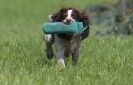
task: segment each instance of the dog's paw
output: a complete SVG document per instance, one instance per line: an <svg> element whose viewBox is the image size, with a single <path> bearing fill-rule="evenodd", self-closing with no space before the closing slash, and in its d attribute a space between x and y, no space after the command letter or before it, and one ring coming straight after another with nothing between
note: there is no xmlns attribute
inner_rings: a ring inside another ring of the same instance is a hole
<svg viewBox="0 0 133 85"><path fill-rule="evenodd" d="M65 63L63 59L59 59L57 62L57 67L61 70L65 68Z"/></svg>

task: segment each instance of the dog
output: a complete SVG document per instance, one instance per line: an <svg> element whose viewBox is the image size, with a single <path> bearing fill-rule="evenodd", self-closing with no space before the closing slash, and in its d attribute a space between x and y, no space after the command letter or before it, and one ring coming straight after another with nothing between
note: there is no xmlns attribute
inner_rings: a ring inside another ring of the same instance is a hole
<svg viewBox="0 0 133 85"><path fill-rule="evenodd" d="M62 67L66 67L65 66L64 58L67 57L69 57L71 54L72 58L72 61L74 65L78 62L80 49L81 42L88 37L90 29L90 24L89 17L84 13L86 12L81 12L78 10L74 8L70 8L72 7L68 8L64 8L60 9L57 13L54 14L49 16L49 20L52 22L63 22L65 24L70 24L72 21L83 22L83 25L85 29L82 33L78 34L74 33L75 34L69 34L65 33L61 34L53 34L55 35L49 34L44 34L44 38L46 46L45 51L48 59L51 60L53 58L54 54L52 47L52 46L55 42L56 55L55 55L57 60L57 64Z"/></svg>

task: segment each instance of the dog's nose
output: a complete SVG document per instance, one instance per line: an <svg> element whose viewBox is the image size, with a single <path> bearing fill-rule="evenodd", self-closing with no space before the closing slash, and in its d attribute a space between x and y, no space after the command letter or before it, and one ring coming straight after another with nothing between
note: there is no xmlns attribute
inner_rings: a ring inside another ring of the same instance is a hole
<svg viewBox="0 0 133 85"><path fill-rule="evenodd" d="M67 24L71 23L72 20L71 19L67 19L66 22Z"/></svg>

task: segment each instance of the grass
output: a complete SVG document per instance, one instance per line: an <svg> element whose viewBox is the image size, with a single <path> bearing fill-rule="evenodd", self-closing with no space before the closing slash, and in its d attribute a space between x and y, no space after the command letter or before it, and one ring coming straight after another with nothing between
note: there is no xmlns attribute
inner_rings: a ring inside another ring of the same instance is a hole
<svg viewBox="0 0 133 85"><path fill-rule="evenodd" d="M74 7L83 8L86 4L97 3L93 0L79 0L79 2L76 0L54 0L56 1L42 0L0 0L0 85L133 85L133 52L132 54L133 47L133 41L132 37L125 36L117 37L96 37L92 36L84 41L82 45L82 48L79 62L77 66L72 66L70 59L66 63L66 67L63 71L59 71L56 67L56 63L54 59L53 61L47 63L45 54L43 51L44 47L45 47L43 39L43 33L41 27L43 23L47 20L47 15L53 12L61 6L66 5L73 5ZM104 0L96 0L100 3Z"/></svg>

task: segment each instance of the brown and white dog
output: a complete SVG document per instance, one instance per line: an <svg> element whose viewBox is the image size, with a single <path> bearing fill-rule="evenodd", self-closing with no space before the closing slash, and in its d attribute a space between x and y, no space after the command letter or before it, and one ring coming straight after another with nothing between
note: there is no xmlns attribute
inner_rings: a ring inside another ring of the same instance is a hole
<svg viewBox="0 0 133 85"><path fill-rule="evenodd" d="M53 15L49 16L49 19L53 22L63 22L65 24L70 24L72 21L83 22L83 25L85 29L81 34L66 34L68 33L60 34L53 34L55 35L49 34L45 34L44 36L46 47L45 52L46 50L46 54L48 59L52 59L54 55L54 53L52 47L53 43L55 43L56 53L57 64L62 67L65 67L64 57L68 57L68 56L72 55L72 58L73 64L76 64L79 58L79 54L81 41L85 39L89 34L89 19L87 15L84 14L86 13L81 13L81 12L74 8L63 8L58 11L58 12Z"/></svg>

